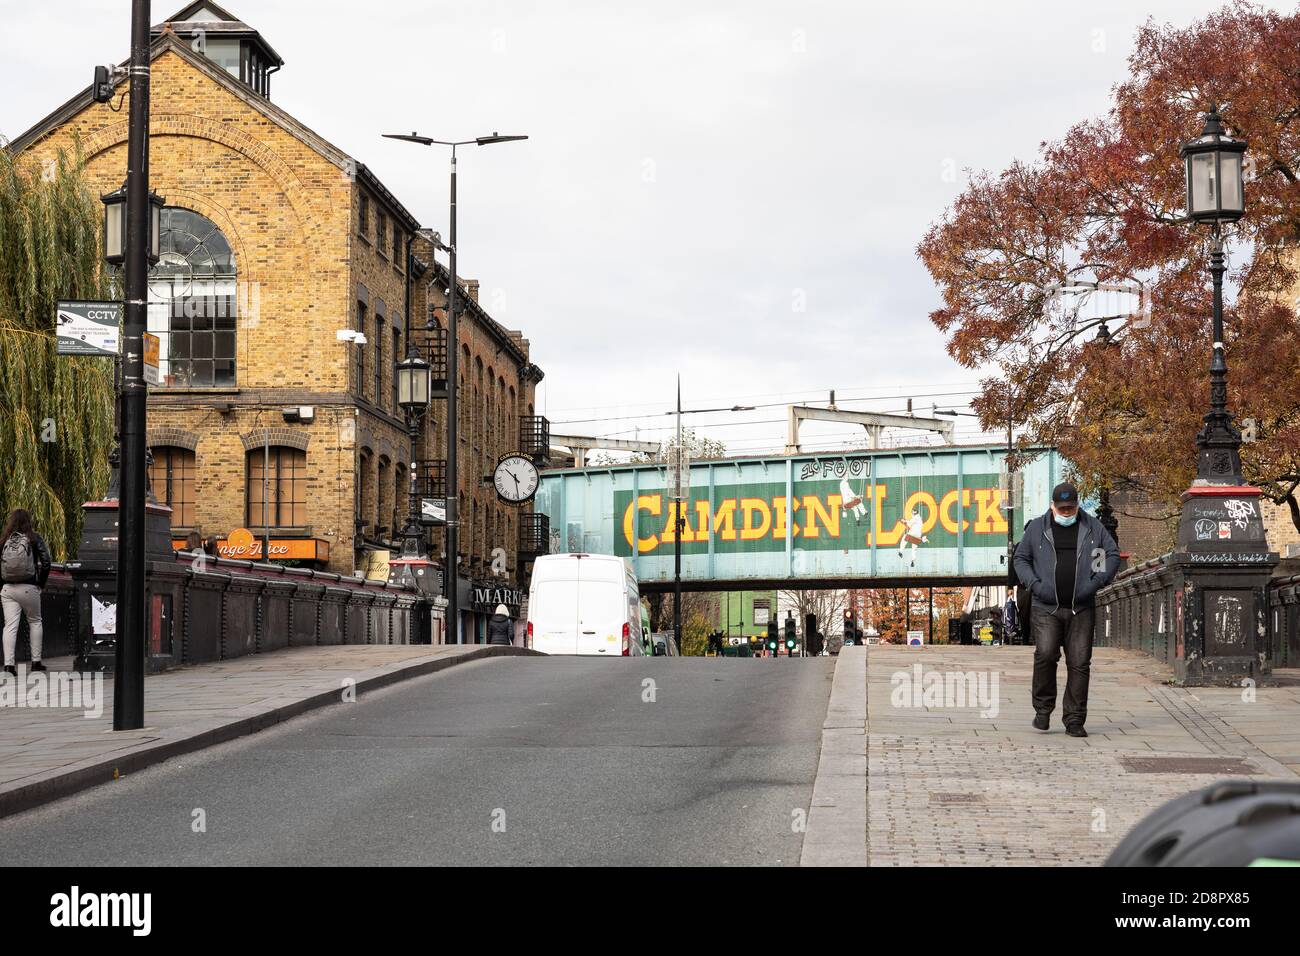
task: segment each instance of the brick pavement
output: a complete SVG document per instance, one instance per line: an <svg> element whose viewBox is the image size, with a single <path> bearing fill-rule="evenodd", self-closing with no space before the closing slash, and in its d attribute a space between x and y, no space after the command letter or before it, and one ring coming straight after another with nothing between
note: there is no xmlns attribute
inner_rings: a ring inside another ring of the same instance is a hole
<svg viewBox="0 0 1300 956"><path fill-rule="evenodd" d="M1257 688L1252 701L1237 688L1179 688L1165 685L1169 670L1143 654L1100 648L1094 654L1086 740L1065 735L1059 702L1049 734L1032 730L1030 692L1033 648L936 646L921 649L875 645L868 650L868 840L871 865L1098 865L1135 822L1167 800L1234 773L1140 772L1125 758L1156 757L1244 758L1242 765L1264 776L1294 777L1300 766L1300 681L1283 674L1285 686ZM914 706L914 698L890 699L918 661L925 672L952 673L998 679L996 716L980 716L980 707ZM1058 675L1058 692L1064 691L1064 659Z"/></svg>

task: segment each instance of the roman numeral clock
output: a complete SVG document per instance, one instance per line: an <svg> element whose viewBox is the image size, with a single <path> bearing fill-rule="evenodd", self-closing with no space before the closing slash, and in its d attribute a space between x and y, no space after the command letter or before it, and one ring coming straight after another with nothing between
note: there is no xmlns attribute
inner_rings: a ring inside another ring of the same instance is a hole
<svg viewBox="0 0 1300 956"><path fill-rule="evenodd" d="M540 479L538 468L531 458L521 453L514 453L502 457L497 464L493 477L493 484L499 498L506 503L517 505L522 504L532 499L538 490Z"/></svg>

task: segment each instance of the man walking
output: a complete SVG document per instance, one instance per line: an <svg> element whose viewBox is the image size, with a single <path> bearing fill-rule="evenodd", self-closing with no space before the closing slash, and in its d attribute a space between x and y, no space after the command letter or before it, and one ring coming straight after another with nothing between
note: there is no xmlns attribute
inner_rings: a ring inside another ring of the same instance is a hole
<svg viewBox="0 0 1300 956"><path fill-rule="evenodd" d="M1095 593L1114 579L1121 559L1116 542L1096 518L1079 507L1078 492L1074 484L1065 481L1054 488L1048 512L1030 521L1014 553L1014 569L1033 599L1030 624L1035 646L1031 699L1036 713L1032 726L1041 731L1048 731L1050 715L1056 704L1057 664L1064 646L1067 668L1067 681L1062 711L1067 734L1086 738L1087 699L1093 638Z"/></svg>

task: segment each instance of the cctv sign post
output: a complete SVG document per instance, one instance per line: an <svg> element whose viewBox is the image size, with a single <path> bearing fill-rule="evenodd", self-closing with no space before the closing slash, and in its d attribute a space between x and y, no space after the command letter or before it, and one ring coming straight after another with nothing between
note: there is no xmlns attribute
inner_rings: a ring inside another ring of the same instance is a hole
<svg viewBox="0 0 1300 956"><path fill-rule="evenodd" d="M97 301L59 301L56 305L56 354L117 357L120 349L120 303Z"/></svg>
<svg viewBox="0 0 1300 956"><path fill-rule="evenodd" d="M446 524L446 498L421 498L421 524L428 526L438 526Z"/></svg>

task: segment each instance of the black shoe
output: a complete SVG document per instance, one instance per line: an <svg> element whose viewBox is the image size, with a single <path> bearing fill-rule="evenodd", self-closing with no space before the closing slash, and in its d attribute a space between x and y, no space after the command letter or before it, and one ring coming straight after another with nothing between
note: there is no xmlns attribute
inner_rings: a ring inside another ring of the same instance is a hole
<svg viewBox="0 0 1300 956"><path fill-rule="evenodd" d="M31 662L30 669L32 671L47 671L46 666L42 662L38 661Z"/></svg>
<svg viewBox="0 0 1300 956"><path fill-rule="evenodd" d="M1067 734L1074 737L1086 738L1088 735L1082 724L1073 724L1066 727Z"/></svg>
<svg viewBox="0 0 1300 956"><path fill-rule="evenodd" d="M4 672L10 674L16 678L17 674L16 667L12 665L6 665L4 668Z"/></svg>
<svg viewBox="0 0 1300 956"><path fill-rule="evenodd" d="M1039 731L1047 731L1049 728L1049 715L1045 714L1037 714L1032 721L1032 726Z"/></svg>

